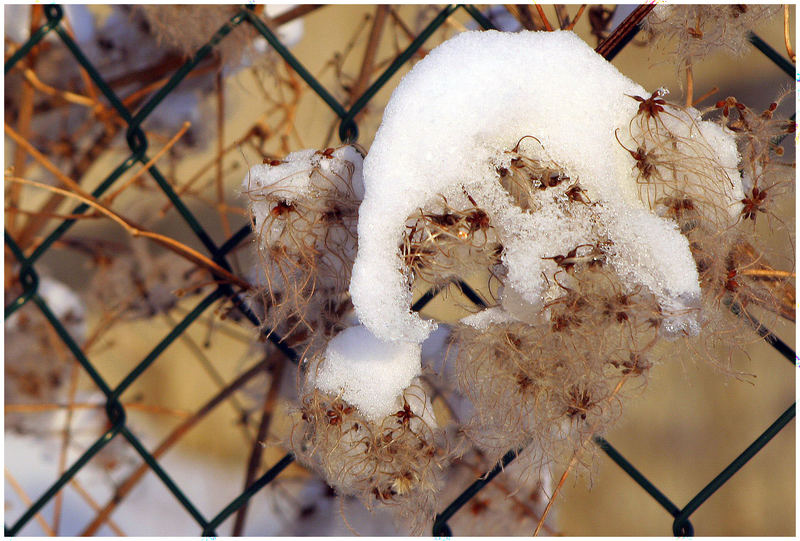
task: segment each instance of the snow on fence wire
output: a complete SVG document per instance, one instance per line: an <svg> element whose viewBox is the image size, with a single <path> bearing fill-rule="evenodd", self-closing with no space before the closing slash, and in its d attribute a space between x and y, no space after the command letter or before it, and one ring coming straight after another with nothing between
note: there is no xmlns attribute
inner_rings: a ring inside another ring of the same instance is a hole
<svg viewBox="0 0 800 541"><path fill-rule="evenodd" d="M227 297L257 328L260 323L256 315L248 309L235 285L223 283L198 303L115 388L110 387L39 293L39 275L34 266L48 250L77 220L73 218L64 220L28 257L5 230L5 244L18 261L23 292L4 309L6 320L29 301L35 304L89 376L106 397L105 407L110 427L73 465L12 524L4 526L5 535L14 536L102 449L115 438L122 437L129 443L199 525L203 535L216 536L216 528L246 504L259 491L275 479L295 459L291 453L286 455L213 517L204 516L187 495L169 476L126 424L126 412L119 398L132 383L150 367L160 354L217 300ZM456 10L463 9L485 30L494 27L474 6L447 5L347 110L338 102L250 9L244 8L229 19L193 57L176 70L167 83L134 114L128 110L62 26L63 9L55 4L44 7L47 20L5 64L5 75L48 34L55 32L127 125L126 139L131 154L108 174L91 195L99 197L136 163L148 164L148 142L141 125L180 82L229 34L245 23L254 27L339 118L339 137L344 142L355 142L359 136L355 119L375 95ZM595 436L595 443L674 518L673 535L692 536L691 515L796 416L794 403L787 410L682 508L675 504L605 439ZM226 256L251 234L250 226L243 227L220 246L215 244L203 226L182 201L156 167L151 166L149 173L209 253L212 260L226 271L232 270ZM447 521L510 463L516 458L518 450L511 449L492 470L471 485L435 518L432 535L452 535ZM596 50L609 61L630 42L653 5L643 5L634 10ZM791 348L751 317L754 330L793 365L796 357ZM757 36L750 34L750 42L792 78L795 67ZM288 359L297 364L299 355L274 331L266 336ZM442 288L433 288L426 293L411 307L417 312L440 292ZM476 306L484 303L466 283L458 281L454 283ZM72 211L72 216L87 213L89 206L82 203ZM238 378L266 367L265 360Z"/></svg>

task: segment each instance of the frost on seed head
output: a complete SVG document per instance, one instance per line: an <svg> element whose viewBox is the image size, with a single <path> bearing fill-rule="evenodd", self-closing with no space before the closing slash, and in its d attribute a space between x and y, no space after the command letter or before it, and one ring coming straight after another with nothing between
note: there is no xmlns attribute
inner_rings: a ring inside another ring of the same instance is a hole
<svg viewBox="0 0 800 541"><path fill-rule="evenodd" d="M641 286L653 294L666 314L663 330L666 335L696 334L700 287L689 243L672 220L657 213L642 186L641 171L659 171L657 167L636 160L632 140L643 133L665 148L669 137L692 159L681 183L703 183L707 193L724 193L723 208L742 194L733 139L719 128L707 126L693 110L661 123L638 125L642 110L657 113L660 105L647 99L654 95L632 82L570 32L504 34L492 32L464 32L435 49L406 76L394 92L364 166L365 197L359 211L359 251L354 264L350 290L358 318L380 339L421 342L436 325L410 311L413 278L429 273L446 278L448 261L469 259L458 254L483 253L503 280L503 309L517 305L516 318L526 321L560 293L553 275L579 264L607 264L623 278L629 292ZM712 165L713 175L697 173L696 168Z"/></svg>
<svg viewBox="0 0 800 541"><path fill-rule="evenodd" d="M291 446L299 461L317 470L340 495L358 497L370 509L376 504L391 508L398 521L417 534L430 527L436 508L442 472L448 461L442 430L437 427L428 393L419 379L415 377L398 395L386 400L391 406L386 414L365 415L361 407L355 407L341 393L327 392L315 387L316 366L309 369L300 411L302 419L295 425L291 438Z"/></svg>
<svg viewBox="0 0 800 541"><path fill-rule="evenodd" d="M244 192L250 202L250 212L262 265L258 273L265 327L287 334L294 334L295 343L303 342L308 346L321 342L335 330L349 310L349 301L346 297L352 264L357 248L356 225L357 209L363 195L362 155L353 145L335 149L305 150L291 153L282 160L268 160L251 168L243 183Z"/></svg>

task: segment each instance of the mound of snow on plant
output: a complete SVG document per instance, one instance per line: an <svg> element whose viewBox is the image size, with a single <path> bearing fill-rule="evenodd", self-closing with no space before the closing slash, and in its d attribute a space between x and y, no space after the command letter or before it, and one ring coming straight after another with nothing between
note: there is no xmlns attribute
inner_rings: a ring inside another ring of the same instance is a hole
<svg viewBox="0 0 800 541"><path fill-rule="evenodd" d="M640 286L654 293L665 316L663 327L666 335L697 334L700 291L696 266L687 242L672 221L655 215L641 199L634 160L614 135L630 148L629 129L640 103L631 96L649 97L651 93L630 80L571 32L522 32L513 34L492 32L465 32L436 48L413 68L394 91L364 165L365 196L359 211L359 246L349 290L359 319L380 340L420 343L436 326L411 311L412 280L399 251L408 216L441 195L452 205L474 205L486 211L503 247L502 262L507 269L504 296L526 306L527 313L541 311L549 287L543 272L555 254L566 254L598 231L612 242L605 259L632 290ZM520 209L498 181L498 169L508 167L512 148L529 157L553 163L582 187L592 204L572 217L550 204L534 210ZM698 119L681 135L710 137L720 147L719 163L732 172L732 183L741 183L735 172L737 155L732 138ZM732 202L741 188L730 191Z"/></svg>

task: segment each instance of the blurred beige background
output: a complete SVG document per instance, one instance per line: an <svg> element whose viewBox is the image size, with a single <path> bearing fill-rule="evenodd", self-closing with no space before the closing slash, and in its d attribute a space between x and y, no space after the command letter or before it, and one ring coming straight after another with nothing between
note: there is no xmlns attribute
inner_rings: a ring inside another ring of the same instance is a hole
<svg viewBox="0 0 800 541"><path fill-rule="evenodd" d="M679 507L683 506L794 401L796 368L761 342L736 355L740 366L756 376L751 383L724 377L706 365L687 364L677 357L653 368L647 388L626 403L624 417L606 438ZM793 535L795 531L795 424L794 420L760 453L691 517L697 535ZM569 479L556 509L558 529L565 535L671 535L671 516L603 454L591 479ZM335 51L343 51L361 25L365 25L342 66L343 71L356 75L369 27L364 18L374 6L327 6L306 16L304 39L291 51L329 88L334 88L334 69L324 67ZM215 392L216 385L199 366L194 346L182 339L172 345L123 397L142 396L144 401L188 411L196 408ZM718 55L694 67L696 97L716 85L721 89L709 102L732 94L756 108L764 108L781 88L794 84L755 49L741 59ZM227 405L217 410L185 437L170 456L184 453L230 465L241 476L250 450L238 432L235 411ZM119 382L173 326L163 319L118 326L93 359L111 383ZM210 337L210 347L202 351L224 378L229 379L258 358L249 342L256 334L250 325L216 321L193 325L187 335L198 345ZM613 62L623 73L648 88L667 87L673 100L683 99L674 69L657 53L632 43ZM225 145L233 142L247 129L263 106L256 82L247 71L226 81L226 98L230 104L225 127ZM336 145L338 138L327 138L335 117L318 97L306 90L296 114L299 139L292 140L292 150ZM247 166L262 159L247 148L225 160L228 166L239 165L225 180L229 203L245 205L237 193ZM380 119L379 112L402 75L402 70L377 96L361 127L360 143L367 148ZM59 250L42 261L62 279L80 287L80 271L70 276L66 269L81 270L81 259ZM784 52L782 22L779 16L757 30L779 52ZM147 425L152 444L177 421L153 422L154 417L132 414L131 423ZM119 230L103 222L77 226L75 233L121 239ZM174 216L157 222L158 228L192 244L191 236ZM425 313L448 319L456 315L447 300L437 299ZM391 58L394 42L407 43L399 34L386 31L379 58ZM184 178L209 157L193 156L177 165L176 174ZM219 224L216 214L206 206L192 205L203 223ZM785 324L773 330L794 347L794 325ZM457 32L470 18L460 9L447 32ZM585 15L576 27L576 32L594 46ZM102 172L123 154L99 162L95 170ZM263 463L272 465L281 451L270 449ZM398 11L413 22L415 8L406 5ZM794 215L794 201L787 200L782 209L786 216ZM240 482L239 478L222 489L237 495ZM555 22L553 7L544 6L546 14ZM774 250L793 249L779 240ZM192 307L194 301L183 301L181 310ZM298 475L298 469L291 468L284 475ZM217 224L214 239L223 240ZM443 38L438 33L425 47ZM573 15L578 6L567 7ZM246 223L243 217L233 227ZM126 208L121 198L118 208Z"/></svg>

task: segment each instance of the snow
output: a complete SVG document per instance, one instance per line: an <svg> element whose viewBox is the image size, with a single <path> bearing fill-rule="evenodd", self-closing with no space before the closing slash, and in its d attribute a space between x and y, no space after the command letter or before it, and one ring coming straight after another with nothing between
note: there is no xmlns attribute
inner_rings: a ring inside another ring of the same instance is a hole
<svg viewBox="0 0 800 541"><path fill-rule="evenodd" d="M354 220L354 209L363 196L362 163L364 158L355 147L349 145L333 150L329 149L325 151L303 150L291 153L276 164L259 164L252 167L243 181L243 190L250 199L250 208L263 250L280 246L289 253L307 258L316 250L321 260L331 272L317 277L327 284L349 274L349 262L355 257L356 247ZM338 201L340 208L351 207L352 211L339 227L330 225L321 217L334 208L329 205L332 200ZM280 283L281 273L271 273L270 284L274 291L283 287ZM293 210L278 218L275 213L280 204L296 206Z"/></svg>
<svg viewBox="0 0 800 541"><path fill-rule="evenodd" d="M491 307L461 319L460 322L466 325L473 327L478 330L486 330L493 325L516 322L518 319L514 317L510 311L501 307Z"/></svg>
<svg viewBox="0 0 800 541"><path fill-rule="evenodd" d="M436 372L440 372L449 348L451 344L451 339L452 331L450 327L446 325L441 325L421 344L421 357L433 365Z"/></svg>
<svg viewBox="0 0 800 541"><path fill-rule="evenodd" d="M678 234L673 223L650 212L640 197L634 159L615 139L615 132L627 133L640 104L630 96L650 97L650 93L626 77L571 32L523 32L512 34L489 31L465 32L442 44L416 65L395 89L364 165L365 196L359 211L359 249L354 265L350 291L359 320L380 339L420 343L436 326L410 311L412 279L398 251L408 216L441 194L453 205L469 205L463 194L465 189L488 215L504 248L502 259L508 270L506 285L533 308L541 307L548 285L541 272L558 270L553 261L542 258L564 255L579 244L595 242L599 232L607 231L615 248L607 252L611 264L635 286L648 286L670 311L683 314L683 320L670 321L671 331L696 332L694 305L701 292L688 242ZM510 151L519 143L519 154L555 164L582 187L594 205L568 211L548 194L541 197L540 208L528 210L518 207L497 180L496 167L509 165ZM732 136L704 127L714 148L721 147L726 168L733 164L736 151ZM732 202L740 189L738 172L730 177Z"/></svg>
<svg viewBox="0 0 800 541"><path fill-rule="evenodd" d="M261 190L269 193L274 196L284 198L288 203L306 197L311 197L324 190L334 190L358 199L363 198L362 162L363 158L353 146L345 146L331 152L332 158L328 158L318 151L311 149L292 152L277 164L258 164L251 168L243 183L243 187L246 192Z"/></svg>
<svg viewBox="0 0 800 541"><path fill-rule="evenodd" d="M421 345L401 342L385 342L377 338L363 325L346 328L329 342L323 361L315 373L309 373L310 382L319 390L337 396L360 411L366 418L377 422L402 408L398 398L420 373L421 363Z"/></svg>
<svg viewBox="0 0 800 541"><path fill-rule="evenodd" d="M154 473L148 472L122 502L120 510L112 515L112 520L129 536L187 536L201 531L198 524ZM239 495L241 470L238 465L205 456L201 457L176 450L166 454L159 462L172 479L206 517L214 516ZM58 478L57 468L63 416L53 421L51 434L45 438L6 432L4 443L5 464L30 497L37 500ZM305 502L301 484L287 483L280 477L253 497L245 531L246 535L273 536L293 531L304 520L298 520L300 502ZM82 486L97 503L104 504L112 499L117 487L142 461L127 441L119 434L100 453L119 461L111 473L103 468L96 457L80 470L76 477ZM65 487L60 535L75 536L80 534L96 514L74 490ZM76 410L73 420L73 442L68 455L68 464L73 464L102 432L105 412L93 410L94 425L82 421L82 411ZM6 524L13 525L28 508L6 481L5 488ZM40 536L45 534L36 520L30 520L20 533L24 536ZM229 520L217 529L224 535L230 535L233 521ZM53 499L42 510L48 521L53 514ZM110 537L115 533L106 526L97 533L103 537ZM358 524L367 527L366 515ZM224 479L236 479L235 483L223 483ZM330 517L334 523L339 515ZM98 430L87 431L89 426Z"/></svg>

